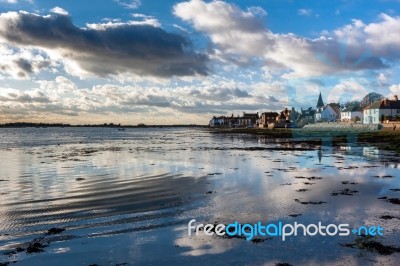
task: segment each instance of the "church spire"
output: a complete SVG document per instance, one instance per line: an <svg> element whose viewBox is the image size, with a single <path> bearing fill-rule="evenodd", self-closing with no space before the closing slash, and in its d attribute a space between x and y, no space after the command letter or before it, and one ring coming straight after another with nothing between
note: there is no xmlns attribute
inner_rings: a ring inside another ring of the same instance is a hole
<svg viewBox="0 0 400 266"><path fill-rule="evenodd" d="M315 107L320 108L324 106L324 104L322 98L321 92L320 92L317 104L317 106Z"/></svg>

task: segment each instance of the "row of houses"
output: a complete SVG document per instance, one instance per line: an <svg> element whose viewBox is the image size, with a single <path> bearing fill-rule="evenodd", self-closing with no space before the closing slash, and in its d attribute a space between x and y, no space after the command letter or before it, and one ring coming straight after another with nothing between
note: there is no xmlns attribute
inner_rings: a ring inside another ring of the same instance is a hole
<svg viewBox="0 0 400 266"><path fill-rule="evenodd" d="M245 113L244 111L243 116L239 116L239 115L235 117L233 114L230 116L219 116L217 117L215 116L210 120L209 125L211 127L251 127L258 126L259 115L257 111L257 113Z"/></svg>
<svg viewBox="0 0 400 266"><path fill-rule="evenodd" d="M319 97L318 103L320 103L320 99L322 104L317 104L317 110L315 122L331 122L335 121L348 122L358 122L366 124L374 124L387 123L391 121L396 121L400 120L400 102L396 94L393 99L388 99L386 98L375 102L368 106L364 108L357 106L349 106L342 108L337 106L327 105L323 105L321 93Z"/></svg>
<svg viewBox="0 0 400 266"><path fill-rule="evenodd" d="M400 102L395 95L393 100L385 99L375 102L365 108L357 106L349 106L342 108L337 104L324 104L321 93L320 93L315 110L311 107L307 109L302 109L297 112L294 108L290 109L286 108L280 112L273 112L255 113L245 113L241 116L215 116L209 122L209 127L245 127L249 128L256 127L263 128L272 127L301 127L307 124L323 122L355 122L367 124L377 124L395 120L400 120Z"/></svg>

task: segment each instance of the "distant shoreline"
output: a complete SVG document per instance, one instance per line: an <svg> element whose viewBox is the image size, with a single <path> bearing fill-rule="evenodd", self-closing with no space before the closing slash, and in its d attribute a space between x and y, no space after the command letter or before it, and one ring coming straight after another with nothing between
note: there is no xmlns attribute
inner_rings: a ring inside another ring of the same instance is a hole
<svg viewBox="0 0 400 266"><path fill-rule="evenodd" d="M124 125L111 123L97 124L91 124L75 125L59 123L37 123L21 122L17 122L15 123L8 123L0 124L0 128L38 128L55 127L59 128L70 127L91 127L114 128L149 128L172 127L191 127L204 128L209 127L206 125L185 124L179 125L144 125L146 124L139 125L141 124L135 125Z"/></svg>

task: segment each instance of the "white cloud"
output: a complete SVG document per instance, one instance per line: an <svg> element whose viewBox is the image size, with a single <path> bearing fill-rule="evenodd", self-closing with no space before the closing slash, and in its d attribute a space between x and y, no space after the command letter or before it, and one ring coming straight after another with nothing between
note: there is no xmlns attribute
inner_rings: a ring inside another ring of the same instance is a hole
<svg viewBox="0 0 400 266"><path fill-rule="evenodd" d="M352 24L346 25L340 28L335 30L334 33L337 38L343 40L345 40L348 45L359 45L365 38L363 31L366 25L360 20L352 19Z"/></svg>
<svg viewBox="0 0 400 266"><path fill-rule="evenodd" d="M354 20L352 24L337 30L333 36L325 35L315 39L310 39L290 33L284 34L275 34L265 27L263 20L260 16L250 9L244 11L233 4L223 1L206 2L199 0L192 0L174 5L174 14L183 20L192 24L195 29L208 35L214 46L214 58L222 60L229 60L238 64L247 64L255 57L263 62L263 67L268 67L272 73L280 70L282 77L289 78L294 78L332 74L349 70L354 71L366 69L378 69L386 67L381 57L387 53L368 54L368 39L364 39L364 34L360 33L360 29L367 28L370 32L373 24L365 25L362 21ZM389 19L377 24L387 28ZM341 40L345 39L346 48L344 50ZM312 11L302 10L302 14L308 14Z"/></svg>
<svg viewBox="0 0 400 266"><path fill-rule="evenodd" d="M303 16L311 16L312 14L312 10L310 9L299 9L297 13L298 15Z"/></svg>
<svg viewBox="0 0 400 266"><path fill-rule="evenodd" d="M197 30L207 33L213 42L219 46L227 53L235 53L246 56L255 56L267 50L273 43L264 27L263 21L260 17L260 8L255 13L255 7L246 11L241 11L238 7L222 1L215 1L208 3L202 1L194 0L193 1L180 3L174 6L174 14L184 20L192 23Z"/></svg>
<svg viewBox="0 0 400 266"><path fill-rule="evenodd" d="M137 9L141 4L141 0L113 0L122 6L128 9Z"/></svg>
<svg viewBox="0 0 400 266"><path fill-rule="evenodd" d="M53 8L50 11L53 13L67 16L68 15L70 14L64 9L60 7L57 6Z"/></svg>
<svg viewBox="0 0 400 266"><path fill-rule="evenodd" d="M3 2L11 4L16 4L22 2L27 2L32 3L35 1L31 0L0 0L0 3Z"/></svg>
<svg viewBox="0 0 400 266"><path fill-rule="evenodd" d="M152 18L148 18L141 21L137 21L119 22L114 22L110 21L106 23L87 23L86 26L89 29L91 29L99 31L104 31L108 29L116 29L120 27L128 26L141 25L149 25L155 27L160 27L161 25L157 19Z"/></svg>
<svg viewBox="0 0 400 266"><path fill-rule="evenodd" d="M389 88L390 92L390 95L388 95L389 98L393 98L395 94L396 95L399 97L400 97L400 84L393 84L395 85L391 85Z"/></svg>
<svg viewBox="0 0 400 266"><path fill-rule="evenodd" d="M386 85L388 80L387 76L383 73L379 73L377 77L378 84L381 85Z"/></svg>
<svg viewBox="0 0 400 266"><path fill-rule="evenodd" d="M16 103L47 103L49 102L49 98L40 90L36 89L28 91L22 91L14 89L8 88L1 88L0 91L0 98L3 103L7 102Z"/></svg>
<svg viewBox="0 0 400 266"><path fill-rule="evenodd" d="M380 14L381 21L377 23L373 23L366 25L364 30L366 34L366 43L372 46L375 51L382 54L386 54L394 51L394 50L398 53L400 46L400 17L392 17L385 14Z"/></svg>
<svg viewBox="0 0 400 266"><path fill-rule="evenodd" d="M51 72L57 72L59 62L51 58L48 54L43 51L37 49L26 47L17 48L4 43L0 43L0 77L11 77L15 79L27 79L30 75L38 73L43 70L47 70Z"/></svg>
<svg viewBox="0 0 400 266"><path fill-rule="evenodd" d="M255 112L263 110L278 110L283 108L283 101L271 97L273 92L269 92L269 84L254 86L217 76L208 78L201 84L182 86L148 86L130 85L124 86L112 84L96 85L90 88L80 88L71 80L62 76L58 76L53 80L39 80L35 82L37 88L21 91L4 88L0 89L0 111L7 115L8 119L17 119L21 116L25 120L33 120L47 115L46 121L64 121L75 123L81 122L85 123L99 121L104 123L110 119L121 122L134 123L145 122L154 124L173 123L181 123L185 121L189 123L206 124L211 116L217 114L239 114L244 111ZM168 117L160 116L148 116L148 112L162 114L167 114ZM103 115L102 120L91 120L92 116ZM149 119L148 121L132 120L132 116L138 119ZM276 93L280 85L276 84ZM124 116L118 115L123 112ZM137 116L127 115L136 114Z"/></svg>
<svg viewBox="0 0 400 266"><path fill-rule="evenodd" d="M374 55L386 57L389 59L400 58L399 50L400 44L400 22L400 16L396 17L392 17L386 14L380 14L378 22L366 24L359 20L353 20L353 23L333 31L337 38L344 40L349 44L359 48L364 47L371 50Z"/></svg>
<svg viewBox="0 0 400 266"><path fill-rule="evenodd" d="M70 80L63 76L56 76L54 80L39 80L35 82L35 83L39 85L40 90L47 92L45 93L50 96L50 98L54 99L59 97L63 94L70 93L75 93L75 92L78 88L76 84Z"/></svg>
<svg viewBox="0 0 400 266"><path fill-rule="evenodd" d="M328 97L328 103L340 103L342 104L347 102L350 101L360 100L363 96L369 93L363 86L356 81L352 80L344 80L338 84L333 87L330 91Z"/></svg>
<svg viewBox="0 0 400 266"><path fill-rule="evenodd" d="M131 16L135 18L139 18L146 19L154 18L155 17L139 13L132 13Z"/></svg>
<svg viewBox="0 0 400 266"><path fill-rule="evenodd" d="M165 117L154 119L148 112L174 117L167 123L178 123L184 121L191 123L206 123L211 114L237 114L243 111L277 111L292 104L288 90L293 86L299 98L316 97L322 85L316 83L305 84L309 77L350 71L385 68L381 59L397 59L400 41L391 33L398 32L399 18L381 15L375 23L368 24L358 20L332 32L324 32L322 37L312 39L289 33L277 34L270 31L264 24L265 10L257 7L242 9L225 1L206 2L197 0L174 5L174 14L192 25L194 29L207 35L211 42L210 54L206 56L193 51L189 40L178 34L166 32L155 17L139 14L131 14L135 20L105 19L100 23L87 24L85 29L72 24L71 18L65 10L53 9L54 14L44 16L23 12L8 12L0 15L0 78L26 78L44 71L55 72L56 79L34 81L34 88L26 91L16 91L5 88L1 94L0 111L14 117L22 116L28 119L50 114L62 117L76 116L87 122L104 121L104 117L118 118L118 114L137 114L138 119L149 117L148 123L162 123L166 121ZM358 99L367 92L365 84L359 80L347 79L334 86L330 94L325 95L330 102ZM83 78L98 76L110 78L123 84L134 84L126 86L111 84L82 88L76 85L72 76ZM207 64L211 57L221 75L209 75ZM374 82L387 82L387 72L382 69ZM390 92L400 94L400 85L391 85ZM46 25L54 34L47 34L40 25ZM224 72L231 72L235 79L224 78ZM164 52L172 48L176 52L172 57ZM103 120L89 120L98 115L104 115ZM64 77L59 71L63 68L70 76ZM249 66L249 72L242 71L241 65ZM266 81L258 81L264 72ZM179 25L172 25L183 31L187 30ZM364 51L372 52L364 58ZM276 76L287 78L274 80ZM257 64L256 74L250 72L255 69ZM249 82L237 81L243 78ZM180 69L170 69L179 65ZM146 34L140 35L140 29ZM132 124L137 120L129 120Z"/></svg>
<svg viewBox="0 0 400 266"><path fill-rule="evenodd" d="M269 14L262 8L257 6L251 6L253 7L249 7L248 9L252 14L257 15L263 17Z"/></svg>
<svg viewBox="0 0 400 266"><path fill-rule="evenodd" d="M190 33L190 31L189 31L185 28L179 25L175 24L172 25L172 26L185 33Z"/></svg>

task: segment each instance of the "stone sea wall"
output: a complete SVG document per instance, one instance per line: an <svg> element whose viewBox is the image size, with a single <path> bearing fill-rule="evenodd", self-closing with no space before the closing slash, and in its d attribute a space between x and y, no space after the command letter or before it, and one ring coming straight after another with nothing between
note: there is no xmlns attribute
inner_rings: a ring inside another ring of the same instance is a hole
<svg viewBox="0 0 400 266"><path fill-rule="evenodd" d="M381 130L383 125L379 124L360 124L340 123L332 122L330 123L322 123L310 124L303 127L303 129L316 130L331 130L350 131L370 131Z"/></svg>

